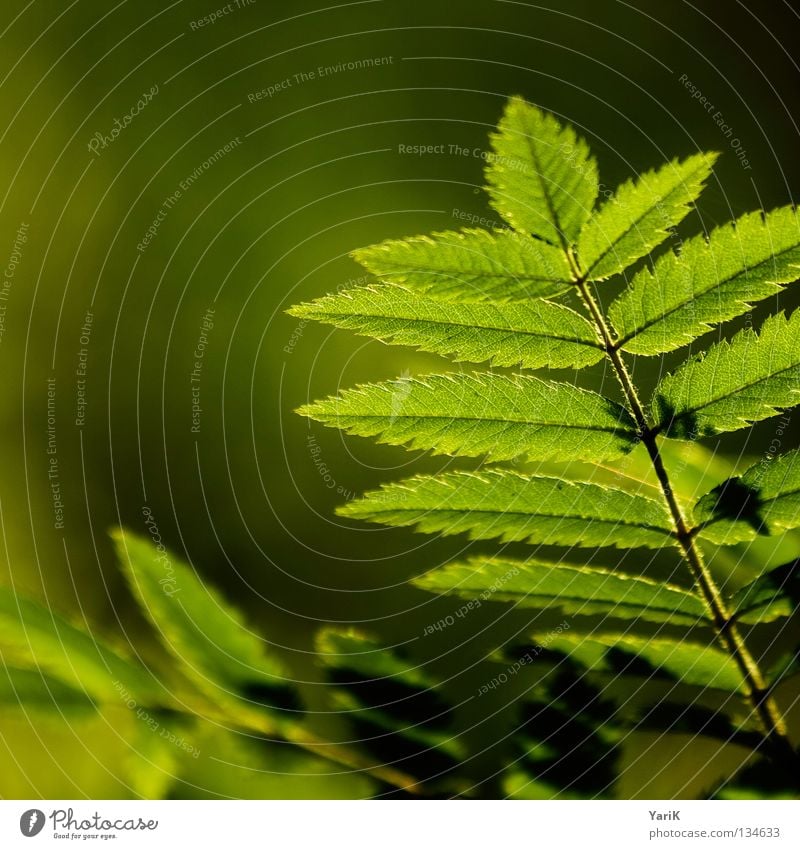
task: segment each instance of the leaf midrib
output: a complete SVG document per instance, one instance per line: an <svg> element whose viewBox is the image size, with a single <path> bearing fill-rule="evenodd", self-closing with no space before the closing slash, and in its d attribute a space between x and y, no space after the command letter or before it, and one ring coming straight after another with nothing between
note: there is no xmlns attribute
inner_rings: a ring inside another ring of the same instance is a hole
<svg viewBox="0 0 800 849"><path fill-rule="evenodd" d="M603 346L598 340L589 340L547 333L542 333L532 330L501 327L485 324L472 324L467 322L457 321L448 322L405 316L394 316L360 312L358 313L317 313L315 317L319 317L323 320L337 318L369 318L408 321L413 321L426 324L439 326L443 328L452 327L462 327L472 330L476 329L507 333L509 336L520 335L531 336L535 338L549 339L583 345L598 350L603 350Z"/></svg>
<svg viewBox="0 0 800 849"><path fill-rule="evenodd" d="M653 525L640 522L633 522L620 519L603 518L578 514L559 513L555 514L545 513L529 513L512 510L479 507L465 508L458 508L442 506L418 507L413 507L401 505L384 505L384 510L375 510L381 504L371 503L371 512L410 512L427 514L436 513L447 513L459 515L469 515L482 514L535 519L539 518L590 521L596 524L638 528L659 533L665 536L673 536L673 531Z"/></svg>
<svg viewBox="0 0 800 849"><path fill-rule="evenodd" d="M561 593L557 595L539 594L534 592L524 593L515 593L500 590L494 597L507 596L514 596L522 600L529 598L547 600L556 605L560 604L562 600L572 602L582 602L588 605L598 605L613 606L613 608L626 608L632 610L644 610L669 613L694 618L698 621L707 621L704 616L689 611L679 610L673 607L621 601L614 599L599 599L568 595ZM683 598L697 601L697 597L685 592ZM480 595L480 591L475 591L476 596ZM469 591L463 591L464 596Z"/></svg>
<svg viewBox="0 0 800 849"><path fill-rule="evenodd" d="M616 428L609 426L575 424L567 421L537 421L529 419L506 419L475 417L464 415L432 414L391 414L377 415L369 413L361 414L355 412L332 414L331 418L338 419L350 418L382 420L415 419L432 420L436 421L445 420L449 422L472 422L513 425L520 424L535 427L549 427L564 428L621 434L637 434L635 429Z"/></svg>
<svg viewBox="0 0 800 849"><path fill-rule="evenodd" d="M559 215L555 207L554 201L551 195L549 185L544 178L542 170L540 157L534 143L536 140L534 134L525 132L524 135L534 166L535 173L542 190L542 194L552 219L556 231L560 241L560 247L566 252L568 247L566 235L565 235ZM554 247L559 247L549 239L540 237L547 243Z"/></svg>

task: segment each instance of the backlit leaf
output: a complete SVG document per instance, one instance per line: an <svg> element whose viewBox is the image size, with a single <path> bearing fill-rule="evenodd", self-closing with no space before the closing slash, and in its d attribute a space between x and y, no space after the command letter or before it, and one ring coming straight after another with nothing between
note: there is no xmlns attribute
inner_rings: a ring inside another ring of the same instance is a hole
<svg viewBox="0 0 800 849"><path fill-rule="evenodd" d="M694 509L694 519L704 537L719 544L729 544L751 540L760 534L771 535L800 527L800 451L796 450L769 460L765 459L751 467L741 476L728 479L699 500Z"/></svg>
<svg viewBox="0 0 800 849"><path fill-rule="evenodd" d="M749 424L775 415L778 410L794 406L800 401L800 347L797 343L800 332L800 309L787 318L782 313L771 317L764 322L759 335L748 328L735 335L730 342L724 341L712 346L706 354L693 357L661 381L656 389L653 400L653 413L657 424L668 437L690 438L737 430Z"/></svg>
<svg viewBox="0 0 800 849"><path fill-rule="evenodd" d="M567 307L544 300L497 303L490 302L462 303L440 300L416 294L403 287L386 284L352 289L292 308L289 313L301 319L314 319L389 343L410 345L427 352L451 356L457 361L479 363L487 361L496 366L550 367L554 368L581 367L600 361L603 354L595 332L587 320Z"/></svg>
<svg viewBox="0 0 800 849"><path fill-rule="evenodd" d="M745 687L740 671L732 658L719 649L692 641L662 637L647 638L627 633L610 633L598 630L590 635L578 634L573 632L533 637L543 643L547 649L562 652L575 662L594 672L634 675L645 678L660 677L690 685L720 689L732 692L743 692Z"/></svg>
<svg viewBox="0 0 800 849"><path fill-rule="evenodd" d="M791 282L800 277L800 225L795 208L785 207L763 216L761 212L748 213L734 224L727 224L714 230L707 239L703 236L688 240L681 246L680 253L669 252L657 260L652 271L646 268L637 274L629 288L610 305L609 314L624 350L641 355L652 355L674 350L683 346L722 322L748 312L752 304L780 291L781 285Z"/></svg>
<svg viewBox="0 0 800 849"><path fill-rule="evenodd" d="M520 300L557 295L569 288L573 277L563 250L521 233L472 229L390 241L354 251L353 257L373 274L391 283L402 284L416 291L451 300L476 301L487 300Z"/></svg>
<svg viewBox="0 0 800 849"><path fill-rule="evenodd" d="M640 619L667 624L692 625L708 621L707 611L702 601L692 592L670 584L598 568L537 560L515 561L502 558L475 557L464 563L456 563L429 572L413 582L419 587L433 592L475 599L511 602L518 606L545 609L556 608L568 613L583 615L601 614L623 619Z"/></svg>
<svg viewBox="0 0 800 849"><path fill-rule="evenodd" d="M405 378L346 390L339 396L302 407L298 412L315 420L360 436L376 436L380 442L454 455L473 456L487 455L491 460L506 460L522 455L537 459L604 458L618 457L634 448L637 440L636 426L629 414L619 405L596 394L565 383L555 383L528 376L475 375L429 375L419 379Z"/></svg>
<svg viewBox="0 0 800 849"><path fill-rule="evenodd" d="M528 477L509 471L485 470L479 473L455 472L434 476L421 476L399 483L391 484L338 508L340 515L396 526L415 526L420 531L447 535L464 532L474 539L490 539L573 546L662 547L673 543L670 518L661 502L590 483L574 483L546 477Z"/></svg>
<svg viewBox="0 0 800 849"><path fill-rule="evenodd" d="M714 154L697 154L679 162L675 160L659 169L648 172L623 184L587 223L582 230L578 241L578 255L583 273L590 280L602 280L622 271L639 259L646 256L666 238L671 230L684 218L701 191L716 158Z"/></svg>
<svg viewBox="0 0 800 849"><path fill-rule="evenodd" d="M771 570L745 586L735 593L731 600L732 611L738 620L749 623L769 622L779 618L790 616L800 607L800 559Z"/></svg>
<svg viewBox="0 0 800 849"><path fill-rule="evenodd" d="M598 194L597 165L586 144L569 125L563 125L553 116L526 102L521 97L511 97L492 141L493 155L485 172L493 207L517 230L536 235L556 245L574 243L582 226L590 216Z"/></svg>

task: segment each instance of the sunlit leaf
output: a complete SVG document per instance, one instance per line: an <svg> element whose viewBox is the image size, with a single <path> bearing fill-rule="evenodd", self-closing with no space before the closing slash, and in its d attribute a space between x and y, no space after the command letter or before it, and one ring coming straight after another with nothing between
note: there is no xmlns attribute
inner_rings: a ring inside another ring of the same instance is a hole
<svg viewBox="0 0 800 849"><path fill-rule="evenodd" d="M653 398L653 411L657 424L667 436L684 439L738 430L754 422L771 417L781 409L792 407L800 401L800 346L796 343L800 332L800 309L787 318L782 313L771 317L764 322L759 335L749 329L741 331L730 340L713 345L707 353L692 357L658 385Z"/></svg>
<svg viewBox="0 0 800 849"><path fill-rule="evenodd" d="M568 290L572 280L571 270L562 250L521 233L505 231L464 230L390 241L354 251L353 257L373 274L391 283L403 284L414 290L443 298L468 301L495 300L522 300L538 297L549 297Z"/></svg>
<svg viewBox="0 0 800 849"><path fill-rule="evenodd" d="M505 460L524 455L534 459L564 459L580 457L599 459L618 457L630 451L638 441L635 422L623 407L596 394L565 383L557 383L526 376L507 376L487 374L452 374L400 379L383 383L363 385L343 392L338 396L303 407L297 412L310 418L360 436L376 436L380 442L454 455L473 456L485 455L493 460Z"/></svg>
<svg viewBox="0 0 800 849"><path fill-rule="evenodd" d="M520 97L511 97L496 132L492 137L493 155L485 172L493 207L517 230L535 235L556 245L575 242L582 226L590 216L598 194L597 165L586 144L569 125L562 124L553 116L528 103Z"/></svg>
<svg viewBox="0 0 800 849"><path fill-rule="evenodd" d="M587 546L660 547L673 543L671 523L665 507L658 501L590 483L572 483L553 478L524 476L510 471L485 470L479 473L454 472L435 476L421 476L396 484L390 484L338 509L341 515L396 526L416 526L421 532L451 534L466 532L474 539L498 539L546 544Z"/></svg>
<svg viewBox="0 0 800 849"><path fill-rule="evenodd" d="M587 320L567 307L544 300L464 303L440 300L414 293L403 287L385 284L346 290L291 309L290 314L301 319L314 319L389 343L413 346L423 351L450 356L456 360L476 363L489 362L494 366L555 367L582 367L599 361L603 355L597 335Z"/></svg>
<svg viewBox="0 0 800 849"><path fill-rule="evenodd" d="M568 613L581 615L604 614L623 619L641 619L668 624L694 625L708 620L708 613L702 601L692 592L673 585L623 573L586 566L537 560L517 561L501 558L474 557L464 563L455 563L432 571L413 581L418 587L434 592L474 599L511 602L518 606L544 609L556 608Z"/></svg>
<svg viewBox="0 0 800 849"><path fill-rule="evenodd" d="M675 160L656 170L650 171L624 183L587 223L582 230L578 242L578 254L583 272L588 280L602 280L622 271L639 259L646 256L666 238L670 232L688 213L691 205L698 197L716 159L715 154L698 154L681 161Z"/></svg>

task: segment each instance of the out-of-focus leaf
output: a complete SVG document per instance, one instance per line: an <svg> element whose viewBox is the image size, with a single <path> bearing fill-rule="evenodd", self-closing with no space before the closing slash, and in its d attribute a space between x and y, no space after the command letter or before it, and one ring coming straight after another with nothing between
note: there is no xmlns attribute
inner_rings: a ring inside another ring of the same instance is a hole
<svg viewBox="0 0 800 849"><path fill-rule="evenodd" d="M143 666L122 656L101 638L69 622L60 615L36 601L22 597L6 586L0 588L0 656L5 663L19 668L40 671L85 694L96 701L119 702L124 692L134 695L136 699L163 702L166 695Z"/></svg>
<svg viewBox="0 0 800 849"><path fill-rule="evenodd" d="M38 710L55 714L66 713L76 710L95 710L95 703L86 691L67 684L61 680L31 668L17 668L0 664L0 706L7 710L19 708L26 712L30 710Z"/></svg>
<svg viewBox="0 0 800 849"><path fill-rule="evenodd" d="M191 567L171 553L160 552L151 542L128 532L115 533L115 540L125 575L144 613L152 623L163 645L179 664L182 672L204 693L211 698L247 703L289 719L298 708L296 693L280 662L270 653L267 641L247 625L241 613L221 597L217 591L202 581Z"/></svg>
<svg viewBox="0 0 800 849"><path fill-rule="evenodd" d="M436 680L419 667L401 658L397 653L358 631L328 628L319 633L317 646L321 662L328 669L334 703L358 734L360 743L377 761L412 774L424 781L442 779L456 767L464 755L463 743L449 731L453 708L442 696Z"/></svg>

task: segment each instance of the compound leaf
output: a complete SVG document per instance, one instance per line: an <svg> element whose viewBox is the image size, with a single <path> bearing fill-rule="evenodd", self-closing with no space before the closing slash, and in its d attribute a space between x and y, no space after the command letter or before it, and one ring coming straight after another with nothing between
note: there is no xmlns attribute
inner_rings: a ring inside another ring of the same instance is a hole
<svg viewBox="0 0 800 849"><path fill-rule="evenodd" d="M504 541L527 541L532 543L575 546L661 547L673 543L672 525L665 507L659 502L640 496L590 483L575 483L547 477L528 477L510 471L489 469L479 473L455 472L432 476L419 476L400 483L387 485L339 508L340 515L395 526L416 526L421 532L451 534L466 532L474 539L499 538Z"/></svg>
<svg viewBox="0 0 800 849"><path fill-rule="evenodd" d="M687 214L691 204L699 195L716 159L715 154L697 154L680 162L675 160L659 169L648 172L623 184L585 225L578 240L578 256L584 275L590 280L602 280L622 271L639 259L646 256L666 238L669 233Z"/></svg>
<svg viewBox="0 0 800 849"><path fill-rule="evenodd" d="M531 233L556 245L574 243L584 223L589 219L598 194L598 180L597 165L586 144L570 126L560 124L556 118L518 97L511 97L498 127L498 132L491 137L493 153L486 171L489 192L493 207L518 231Z"/></svg>
<svg viewBox="0 0 800 849"><path fill-rule="evenodd" d="M475 557L464 563L456 563L430 572L413 581L416 586L433 592L473 599L511 602L519 606L541 609L558 608L567 613L583 615L603 614L622 619L640 619L667 624L694 625L708 620L706 608L696 595L680 587L635 576L582 565L573 565L533 559L517 561L500 558Z"/></svg>
<svg viewBox="0 0 800 849"><path fill-rule="evenodd" d="M391 240L352 252L354 258L373 274L391 283L404 284L415 290L442 298L471 301L492 300L520 300L558 295L570 287L572 276L565 254L561 249L521 233L510 231L489 232L484 230L469 229L458 232L451 231L401 240Z"/></svg>
<svg viewBox="0 0 800 849"><path fill-rule="evenodd" d="M302 407L298 413L359 436L377 436L381 442L454 455L473 456L487 455L491 460L505 460L524 455L536 459L566 459L581 457L597 460L618 457L632 449L637 440L635 422L621 406L596 394L568 384L544 381L534 377L485 374L465 375L429 375L421 379L405 378L346 390L340 395Z"/></svg>
<svg viewBox="0 0 800 849"><path fill-rule="evenodd" d="M800 331L800 310L787 317L781 313L765 320L759 335L748 328L736 334L730 342L724 341L712 346L706 354L693 357L661 381L654 394L653 411L656 423L667 436L675 438L691 438L736 430L774 415L780 409L791 407L800 401L800 346L797 342Z"/></svg>
<svg viewBox="0 0 800 849"><path fill-rule="evenodd" d="M579 368L596 363L604 356L595 332L587 320L567 307L544 300L501 303L486 302L466 303L444 301L420 295L396 285L385 284L351 289L292 308L288 313L301 319L314 319L389 343L415 346L422 351L451 356L457 361L480 363L487 361L496 366Z"/></svg>
<svg viewBox="0 0 800 849"><path fill-rule="evenodd" d="M654 355L679 348L721 323L748 311L752 304L780 291L781 285L794 281L800 274L800 223L795 208L785 206L764 216L760 211L745 215L734 224L727 224L714 230L707 240L703 235L684 242L679 254L669 252L657 260L652 271L646 268L637 274L629 288L610 305L609 314L624 350L638 355Z"/></svg>

